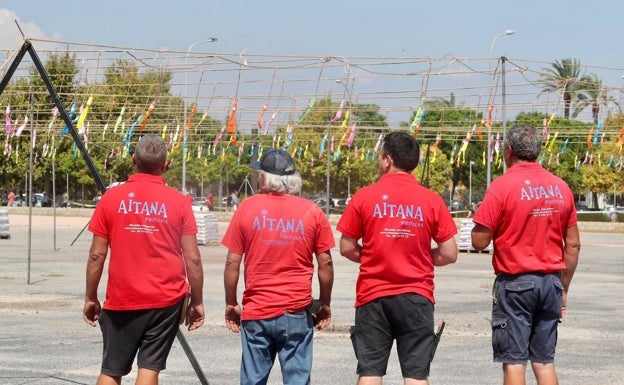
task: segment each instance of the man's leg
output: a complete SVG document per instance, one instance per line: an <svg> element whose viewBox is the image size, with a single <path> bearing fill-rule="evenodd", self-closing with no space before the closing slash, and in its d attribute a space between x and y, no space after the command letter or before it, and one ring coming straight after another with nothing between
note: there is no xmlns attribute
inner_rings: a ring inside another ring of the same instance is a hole
<svg viewBox="0 0 624 385"><path fill-rule="evenodd" d="M526 385L526 381L525 377L526 371L526 364L503 364L504 380L504 385Z"/></svg>
<svg viewBox="0 0 624 385"><path fill-rule="evenodd" d="M158 385L159 371L152 370L143 368L139 368L136 380L134 385Z"/></svg>
<svg viewBox="0 0 624 385"><path fill-rule="evenodd" d="M121 383L121 376L111 376L103 374L100 374L100 375L96 384L97 385L120 385Z"/></svg>
<svg viewBox="0 0 624 385"><path fill-rule="evenodd" d="M558 385L558 379L555 368L554 363L546 363L548 364L540 363L536 363L532 362L532 368L537 381L538 385Z"/></svg>
<svg viewBox="0 0 624 385"><path fill-rule="evenodd" d="M404 385L429 385L429 383L427 379L420 379L408 378L404 378Z"/></svg>
<svg viewBox="0 0 624 385"><path fill-rule="evenodd" d="M382 383L382 377L380 376L360 376L358 380L357 385L381 385Z"/></svg>

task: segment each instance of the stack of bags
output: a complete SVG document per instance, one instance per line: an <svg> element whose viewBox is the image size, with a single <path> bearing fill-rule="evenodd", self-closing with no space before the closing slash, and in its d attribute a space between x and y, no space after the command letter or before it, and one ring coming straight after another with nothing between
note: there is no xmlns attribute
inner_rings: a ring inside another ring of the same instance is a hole
<svg viewBox="0 0 624 385"><path fill-rule="evenodd" d="M195 213L195 217L198 229L197 238L197 243L200 245L214 244L218 244L220 243L217 215L212 214Z"/></svg>
<svg viewBox="0 0 624 385"><path fill-rule="evenodd" d="M0 210L0 238L5 239L11 238L10 237L10 231L9 222L8 211L6 210Z"/></svg>

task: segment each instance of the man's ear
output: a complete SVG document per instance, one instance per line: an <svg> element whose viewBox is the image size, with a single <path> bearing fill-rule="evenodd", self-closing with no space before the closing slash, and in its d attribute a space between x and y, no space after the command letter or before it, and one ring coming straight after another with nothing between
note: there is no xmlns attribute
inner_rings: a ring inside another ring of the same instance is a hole
<svg viewBox="0 0 624 385"><path fill-rule="evenodd" d="M133 154L132 157L133 164L136 165L135 154Z"/></svg>

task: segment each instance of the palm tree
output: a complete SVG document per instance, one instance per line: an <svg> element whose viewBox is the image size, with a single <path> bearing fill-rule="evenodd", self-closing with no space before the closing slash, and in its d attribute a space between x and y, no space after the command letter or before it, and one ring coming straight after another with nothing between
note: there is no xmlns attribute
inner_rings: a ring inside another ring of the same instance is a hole
<svg viewBox="0 0 624 385"><path fill-rule="evenodd" d="M594 124L598 123L599 114L601 105L607 107L607 109L612 102L619 110L619 104L616 102L614 97L608 95L607 89L603 88L601 79L594 73L593 73L578 80L577 100L574 104L574 111L571 118L576 118L582 110L589 106L592 108L592 115Z"/></svg>
<svg viewBox="0 0 624 385"><path fill-rule="evenodd" d="M539 82L543 84L543 89L538 96L546 92L557 92L561 90L564 102L564 117L569 120L570 112L570 108L573 101L577 96L578 82L581 70L580 60L576 59L569 58L560 60L562 62L556 61L551 64L552 68L544 68L545 73L541 75Z"/></svg>

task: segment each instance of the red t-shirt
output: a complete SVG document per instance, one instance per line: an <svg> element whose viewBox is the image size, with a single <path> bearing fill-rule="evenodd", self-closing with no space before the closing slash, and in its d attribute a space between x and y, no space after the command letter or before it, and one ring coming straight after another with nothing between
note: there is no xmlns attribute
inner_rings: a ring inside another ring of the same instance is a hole
<svg viewBox="0 0 624 385"><path fill-rule="evenodd" d="M163 177L146 174L136 174L129 177L127 182L107 190L98 203L89 225L89 229L93 234L108 240L110 249L106 298L103 308L113 310L135 310L167 307L177 303L189 290L181 246L181 239L183 235L197 234L197 229L190 198L165 185Z"/></svg>
<svg viewBox="0 0 624 385"><path fill-rule="evenodd" d="M449 240L457 233L457 227L448 209L443 201L437 194L418 184L414 175L403 173L383 174L378 182L356 191L338 223L337 230L345 236L358 240L362 239L360 270L356 287L356 307L381 297L409 293L416 293L424 296L434 303L434 267L431 252L431 241L442 242Z"/></svg>
<svg viewBox="0 0 624 385"><path fill-rule="evenodd" d="M544 169L537 163L519 163L508 169L506 173L492 182L483 200L472 221L488 228L493 233L493 265L495 273L518 274L531 272L550 273L565 269L563 250L563 239L568 228L577 224L577 218L573 195L567 184L562 180Z"/></svg>
<svg viewBox="0 0 624 385"><path fill-rule="evenodd" d="M289 311L298 311L303 309L312 301L312 280L314 269L313 254L329 251L335 245L333 233L329 223L321 208L312 202L294 195L259 194L244 200L236 211L222 241L231 252L244 255L245 289L243 295L242 320L254 320L265 319L281 315Z"/></svg>

